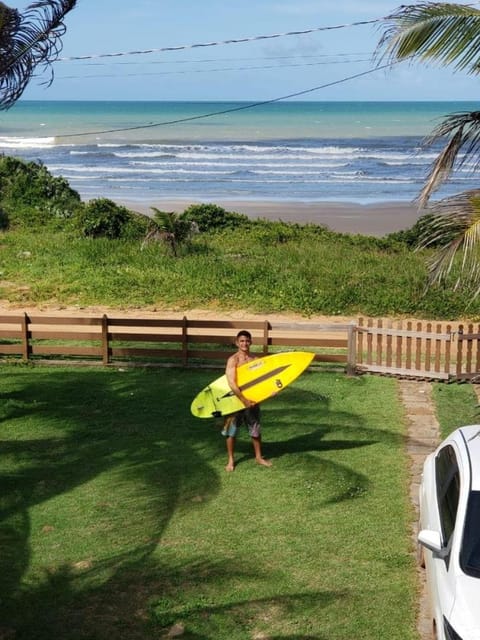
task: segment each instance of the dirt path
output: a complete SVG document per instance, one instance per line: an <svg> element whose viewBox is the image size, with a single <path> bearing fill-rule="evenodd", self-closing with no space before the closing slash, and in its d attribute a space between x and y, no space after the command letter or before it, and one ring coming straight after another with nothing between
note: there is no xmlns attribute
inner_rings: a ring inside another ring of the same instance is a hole
<svg viewBox="0 0 480 640"><path fill-rule="evenodd" d="M426 456L435 449L440 440L439 425L435 415L433 402L431 398L432 386L430 382L409 380L399 380L400 397L405 410L407 425L407 451L411 465L410 495L415 514L412 536L415 550L417 549L418 493L421 477L423 462ZM417 628L420 640L432 640L432 625L426 593L424 570L417 566L419 600L417 620Z"/></svg>

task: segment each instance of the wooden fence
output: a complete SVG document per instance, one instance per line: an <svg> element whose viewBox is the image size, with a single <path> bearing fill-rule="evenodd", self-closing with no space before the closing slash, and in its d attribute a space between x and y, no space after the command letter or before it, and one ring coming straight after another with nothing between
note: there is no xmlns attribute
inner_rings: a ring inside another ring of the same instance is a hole
<svg viewBox="0 0 480 640"><path fill-rule="evenodd" d="M466 380L480 381L480 325L467 324L402 321L395 322L360 318L356 327L357 339L357 370L402 376L461 381Z"/></svg>
<svg viewBox="0 0 480 640"><path fill-rule="evenodd" d="M360 318L357 323L277 323L266 319L262 321L174 319L96 316L69 316L41 314L12 313L0 315L0 357L30 361L99 364L106 366L123 364L147 366L222 366L234 347L233 336L241 329L248 328L252 333L256 350L264 354L286 349L314 350L316 362L334 363L344 368L349 374L364 372L442 380L471 380L480 382L480 325L407 321L386 321Z"/></svg>
<svg viewBox="0 0 480 640"><path fill-rule="evenodd" d="M28 361L62 361L108 365L121 363L148 365L164 365L175 364L185 366L204 365L209 362L221 367L232 352L235 333L246 328L252 333L255 348L265 354L287 348L316 351L315 361L320 362L338 363L346 368L349 373L354 373L354 340L355 324L278 323L267 320L253 322L222 320L171 319L98 316L92 317L58 316L22 313L17 315L7 314L0 316L0 356L16 357Z"/></svg>

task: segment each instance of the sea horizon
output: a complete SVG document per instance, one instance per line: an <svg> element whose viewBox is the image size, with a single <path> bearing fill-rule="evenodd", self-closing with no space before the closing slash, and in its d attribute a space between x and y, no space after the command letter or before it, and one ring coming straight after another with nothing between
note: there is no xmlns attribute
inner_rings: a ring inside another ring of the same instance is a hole
<svg viewBox="0 0 480 640"><path fill-rule="evenodd" d="M416 197L439 150L422 148L422 140L449 113L474 110L478 104L473 101L284 101L276 102L234 101L70 100L21 100L8 111L0 113L0 150L3 154L41 162L56 176L63 176L84 200L105 197L118 201L149 203L178 200L204 201L351 202L362 204L397 201L410 202ZM443 197L475 186L473 167L466 165L452 177L449 183L438 195Z"/></svg>

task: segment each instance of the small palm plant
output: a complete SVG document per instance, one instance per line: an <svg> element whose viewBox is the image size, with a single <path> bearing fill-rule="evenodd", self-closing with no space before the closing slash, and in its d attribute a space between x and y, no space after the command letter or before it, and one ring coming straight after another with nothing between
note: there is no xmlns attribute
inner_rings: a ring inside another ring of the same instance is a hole
<svg viewBox="0 0 480 640"><path fill-rule="evenodd" d="M165 212L153 207L150 208L155 212L146 235L142 244L142 248L147 243L154 240L166 243L171 249L174 256L178 258L178 246L187 241L195 230L192 222L185 217L184 213L180 214L173 212Z"/></svg>

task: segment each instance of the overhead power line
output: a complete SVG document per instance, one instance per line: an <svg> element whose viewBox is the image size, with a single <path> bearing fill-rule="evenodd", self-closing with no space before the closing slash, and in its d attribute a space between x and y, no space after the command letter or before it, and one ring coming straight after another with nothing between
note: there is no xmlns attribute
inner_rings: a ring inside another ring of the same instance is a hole
<svg viewBox="0 0 480 640"><path fill-rule="evenodd" d="M279 60L300 59L304 60L308 59L331 58L342 58L346 59L355 56L371 56L370 52L348 52L350 53L308 54L301 54L266 56L232 57L208 58L167 60L163 59L146 61L119 61L97 62L87 63L84 67L111 66L137 66L183 64L205 64L217 62L238 62L262 60Z"/></svg>
<svg viewBox="0 0 480 640"><path fill-rule="evenodd" d="M251 36L242 38L191 44L147 49L122 52L84 55L58 58L58 62L93 59L138 55L149 54L161 52L176 51L182 50L234 44L278 38L290 36L301 35L324 31L336 30L354 26L358 26L374 24L385 19L383 18L369 20L324 27L317 27L304 30L264 35Z"/></svg>
<svg viewBox="0 0 480 640"><path fill-rule="evenodd" d="M281 64L283 65L264 65L236 67L228 67L204 69L188 69L162 71L122 73L120 77L133 77L190 74L191 73L207 73L220 72L243 71L268 70L276 69L281 70L285 68L300 67L316 66L338 64L352 64L370 61L366 59L344 59L342 60L324 61L312 62ZM107 78L118 78L119 74L97 73L99 74L68 75L62 76L57 76L57 80L74 79Z"/></svg>

